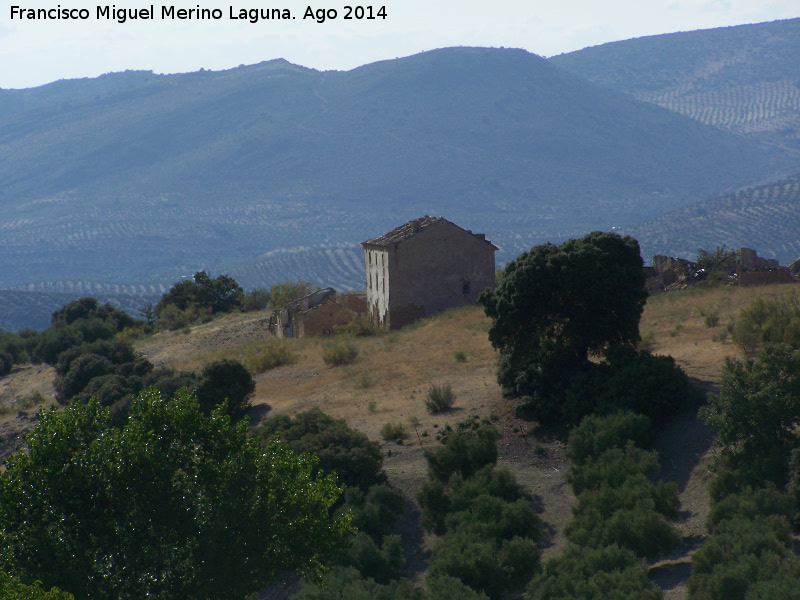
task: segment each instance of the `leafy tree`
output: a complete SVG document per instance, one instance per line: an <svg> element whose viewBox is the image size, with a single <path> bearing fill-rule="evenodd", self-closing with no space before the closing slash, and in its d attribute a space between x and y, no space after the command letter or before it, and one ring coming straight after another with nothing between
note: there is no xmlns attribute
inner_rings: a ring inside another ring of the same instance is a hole
<svg viewBox="0 0 800 600"><path fill-rule="evenodd" d="M0 479L0 559L9 571L56 586L82 598L240 599L269 583L280 569L294 569L318 579L326 563L339 551L350 530L345 517L331 517L331 509L340 492L333 477L315 477L313 457L296 455L276 440L263 449L258 440L248 438L245 423L234 427L221 409L205 417L196 398L182 391L170 400L151 390L134 399L127 422L120 428L110 427L110 413L94 400L85 405L73 402L63 411L43 411L38 426L24 437L28 450L10 456Z"/></svg>
<svg viewBox="0 0 800 600"><path fill-rule="evenodd" d="M301 280L293 281L287 280L286 282L273 285L270 289L269 294L269 302L268 307L271 309L281 308L290 302L310 294L315 291L320 289L319 286L314 286L310 280Z"/></svg>
<svg viewBox="0 0 800 600"><path fill-rule="evenodd" d="M733 266L737 263L738 257L736 250L727 250L724 244L720 246L716 246L714 250L710 250L702 248L698 249L696 261L699 266L708 270L713 271Z"/></svg>
<svg viewBox="0 0 800 600"><path fill-rule="evenodd" d="M39 582L36 582L32 585L27 585L3 572L0 572L0 600L74 600L73 596L54 587L49 590L44 590Z"/></svg>
<svg viewBox="0 0 800 600"><path fill-rule="evenodd" d="M591 357L607 357L611 351L621 347L633 348L639 339L638 325L646 298L644 270L638 243L631 237L623 238L613 233L593 232L580 239L569 240L558 246L549 243L535 247L508 264L499 285L493 290L485 290L480 297L487 315L493 319L489 332L489 338L493 346L500 351L498 378L505 396L522 399L530 411L530 416L547 423L558 422L565 417L576 422L585 411L579 409L577 414L564 415L561 404L566 390L572 377L591 368Z"/></svg>
<svg viewBox="0 0 800 600"><path fill-rule="evenodd" d="M126 327L133 327L137 323L133 317L107 303L101 306L96 298L84 297L67 304L53 313L51 319L52 325L62 325L67 326L81 320L88 320L97 319L109 325L114 333L122 331Z"/></svg>
<svg viewBox="0 0 800 600"><path fill-rule="evenodd" d="M758 485L766 479L782 487L787 481L789 454L800 445L798 430L800 426L800 351L784 346L768 346L756 360L743 362L727 357L721 372L719 393L710 396L708 406L701 408L701 416L718 433L713 443L721 455L717 465L733 471L744 485Z"/></svg>
<svg viewBox="0 0 800 600"><path fill-rule="evenodd" d="M200 271L194 274L193 280L184 280L173 285L169 292L163 295L155 307L155 313L160 319L170 306L179 311L188 311L192 309L205 309L213 313L228 312L241 306L244 297L244 293L241 287L234 279L227 275L221 275L213 279L204 271Z"/></svg>
<svg viewBox="0 0 800 600"><path fill-rule="evenodd" d="M245 294L242 304L242 310L246 312L262 310L266 309L269 304L271 296L270 291L264 288L256 288Z"/></svg>

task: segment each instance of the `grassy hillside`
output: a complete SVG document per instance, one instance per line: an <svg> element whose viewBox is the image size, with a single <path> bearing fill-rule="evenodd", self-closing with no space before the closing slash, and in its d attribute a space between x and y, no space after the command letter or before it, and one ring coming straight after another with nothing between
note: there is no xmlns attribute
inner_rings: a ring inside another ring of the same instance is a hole
<svg viewBox="0 0 800 600"><path fill-rule="evenodd" d="M486 233L502 249L500 262L516 256L515 244L563 239L573 233L643 220L682 205L769 178L786 167L796 173L800 158L760 147L655 106L639 102L579 79L537 56L519 50L452 48L369 65L346 72L317 72L279 60L226 71L157 76L145 73L123 73L94 80L63 82L30 90L0 91L0 242L0 289L59 280L131 285L164 285L204 267L215 272L254 264L277 249L298 253L350 246L423 214L444 215L462 226ZM308 276L326 286L337 262L323 253L306 259L320 267Z"/></svg>
<svg viewBox="0 0 800 600"><path fill-rule="evenodd" d="M570 518L574 498L565 478L566 462L563 440L532 437L530 423L515 419L507 401L502 399L494 374L495 354L486 337L489 321L478 307L468 307L427 319L408 328L379 337L356 339L360 357L352 365L330 368L321 357L329 339L288 340L299 361L258 375L253 419L292 413L318 406L378 441L384 423L404 423L409 433L402 443L382 441L385 464L391 482L413 498L427 477L423 450L436 444L435 432L448 423L455 423L475 414L492 419L502 435L499 441L500 465L509 467L535 495L551 532L544 556L559 554L565 543L563 528ZM796 285L747 288L702 288L650 297L641 320L641 332L655 353L672 355L700 387L714 388L725 356L744 357L731 341L714 341L726 323L755 297L797 291ZM689 555L705 534L704 523L708 508L707 496L709 431L690 414L676 419L661 436L657 447L663 454L661 477L679 484L682 506L681 531L687 540L679 550L654 566L652 577L665 588L665 599L684 599ZM161 333L138 342L137 347L152 363L166 363L181 369L195 369L218 358L249 359L262 349L269 336L266 312L226 316L188 331ZM12 451L20 432L33 426L31 406L20 414L15 407L34 390L53 399L52 368L22 367L3 380L0 428L5 453ZM428 415L423 402L430 386L450 383L456 395L454 410L437 415ZM719 313L719 326L707 328L701 315L713 308ZM466 354L465 362L455 359L457 350Z"/></svg>
<svg viewBox="0 0 800 600"><path fill-rule="evenodd" d="M654 253L671 255L694 259L698 248L712 249L724 243L728 248L750 247L757 250L760 256L778 259L780 264L787 265L800 257L800 175L762 186L753 187L719 198L676 210L657 218L623 229L638 239L646 257Z"/></svg>
<svg viewBox="0 0 800 600"><path fill-rule="evenodd" d="M551 62L591 81L661 106L706 124L753 138L800 150L800 61L800 18L775 22L655 36L606 44L550 58Z"/></svg>

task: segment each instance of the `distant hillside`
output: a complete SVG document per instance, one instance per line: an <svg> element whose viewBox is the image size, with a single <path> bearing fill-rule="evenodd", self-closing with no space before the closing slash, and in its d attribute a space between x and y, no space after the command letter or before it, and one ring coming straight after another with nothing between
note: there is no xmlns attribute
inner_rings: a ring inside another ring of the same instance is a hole
<svg viewBox="0 0 800 600"><path fill-rule="evenodd" d="M444 215L461 225L485 233L502 248L500 262L515 256L516 247L657 216L671 209L800 169L800 159L757 146L652 105L635 101L581 80L539 57L520 50L453 48L370 65L346 72L317 72L278 60L228 71L164 76L132 72L23 90L0 90L0 288L39 288L54 281L163 286L202 267L217 272L273 261L276 249L307 256L320 284L327 284L335 263L317 264L310 258L333 248L351 246L421 214Z"/></svg>
<svg viewBox="0 0 800 600"><path fill-rule="evenodd" d="M606 44L550 58L552 63L582 77L611 89L631 94L638 99L654 103L704 123L737 133L800 150L800 18L776 22L654 36Z"/></svg>
<svg viewBox="0 0 800 600"><path fill-rule="evenodd" d="M653 254L665 254L694 259L699 248L712 249L722 244L732 249L747 247L757 250L758 254L766 258L775 258L784 266L800 257L800 174L768 185L751 188L726 196L673 211L655 219L622 230L639 240L645 259L649 260Z"/></svg>

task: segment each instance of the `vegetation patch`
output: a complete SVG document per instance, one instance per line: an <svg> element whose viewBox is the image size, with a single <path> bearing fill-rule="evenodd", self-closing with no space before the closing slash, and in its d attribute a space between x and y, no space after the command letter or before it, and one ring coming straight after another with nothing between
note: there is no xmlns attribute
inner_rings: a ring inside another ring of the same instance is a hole
<svg viewBox="0 0 800 600"><path fill-rule="evenodd" d="M436 414L448 410L452 408L455 402L456 396L452 389L451 385L448 383L441 385L434 385L428 390L425 402L426 409L432 414Z"/></svg>

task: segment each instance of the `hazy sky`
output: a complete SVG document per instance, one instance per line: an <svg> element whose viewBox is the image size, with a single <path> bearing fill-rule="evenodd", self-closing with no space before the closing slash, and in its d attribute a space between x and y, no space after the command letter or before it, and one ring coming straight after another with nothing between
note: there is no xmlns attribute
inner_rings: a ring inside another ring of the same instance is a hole
<svg viewBox="0 0 800 600"><path fill-rule="evenodd" d="M0 88L21 88L37 86L59 79L97 76L107 72L138 68L161 73L195 71L201 68L216 70L278 58L316 69L350 69L363 64L447 46L491 46L520 47L545 57L611 41L658 34L800 17L799 0L471 0L393 0L372 4L374 15L382 5L387 18L344 20L346 1L326 0L309 4L309 0L207 0L154 4L155 19L120 22L97 16L98 7L110 6L94 0L0 0ZM11 20L12 7L33 8L87 9L88 20ZM265 20L255 23L230 17L231 10L238 17L240 9L267 8L290 9L293 20ZM222 18L215 20L162 19L162 6L178 9L219 9ZM303 17L309 5L313 10L336 9L338 18L321 23ZM150 9L150 1L116 0L116 9Z"/></svg>

